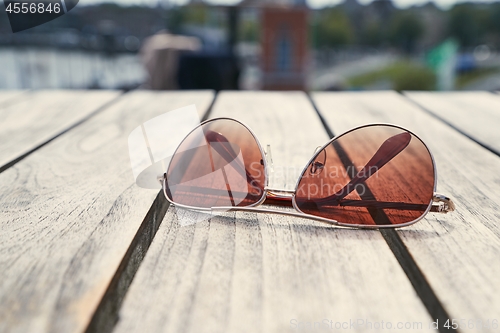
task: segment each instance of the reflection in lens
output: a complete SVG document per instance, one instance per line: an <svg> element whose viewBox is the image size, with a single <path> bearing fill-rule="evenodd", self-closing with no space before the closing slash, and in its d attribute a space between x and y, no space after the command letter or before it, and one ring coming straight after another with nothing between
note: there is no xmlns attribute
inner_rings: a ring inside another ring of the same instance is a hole
<svg viewBox="0 0 500 333"><path fill-rule="evenodd" d="M375 225L398 225L414 221L423 215L430 205L434 190L434 167L431 155L421 140L412 134L402 129L386 125L360 127L336 139L319 152L317 156L326 155L325 163L321 173L315 172L314 164L316 157L305 170L297 186L295 199L298 209L305 213L337 221L344 224Z"/></svg>
<svg viewBox="0 0 500 333"><path fill-rule="evenodd" d="M247 206L257 203L264 196L265 178L264 164L261 149L250 131L239 122L228 119L216 119L202 125L189 134L180 145L173 157L167 172L166 191L168 198L175 203L192 207L203 208L239 206Z"/></svg>

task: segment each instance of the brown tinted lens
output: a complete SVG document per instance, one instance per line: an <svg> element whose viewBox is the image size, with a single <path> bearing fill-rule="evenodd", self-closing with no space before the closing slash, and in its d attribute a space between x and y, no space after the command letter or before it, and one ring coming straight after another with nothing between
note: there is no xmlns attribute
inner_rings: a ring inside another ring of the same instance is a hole
<svg viewBox="0 0 500 333"><path fill-rule="evenodd" d="M433 196L435 176L432 158L427 148L419 138L402 129L384 125L364 127L348 132L335 140L318 153L303 174L297 187L295 200L298 208L305 213L333 220L346 224L373 225L399 225L416 220L424 214L429 206Z"/></svg>
<svg viewBox="0 0 500 333"><path fill-rule="evenodd" d="M222 207L229 206L246 206L257 203L264 195L265 175L263 157L258 144L249 130L241 124L233 120L225 119L217 119L206 123L197 128L186 137L180 145L172 158L167 174L166 189L167 196L175 203L200 208Z"/></svg>

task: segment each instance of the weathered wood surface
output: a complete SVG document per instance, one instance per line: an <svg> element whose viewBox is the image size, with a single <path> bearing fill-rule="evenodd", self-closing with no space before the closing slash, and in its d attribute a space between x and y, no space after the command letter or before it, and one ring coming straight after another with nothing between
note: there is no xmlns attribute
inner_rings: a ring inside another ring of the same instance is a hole
<svg viewBox="0 0 500 333"><path fill-rule="evenodd" d="M85 119L101 107L118 97L120 93L111 91L31 91L19 96L15 96L20 92L2 93L12 95L10 99L15 98L14 102L2 104L0 99L0 168L46 142Z"/></svg>
<svg viewBox="0 0 500 333"><path fill-rule="evenodd" d="M103 305L111 289L126 297L114 332L276 332L297 331L291 323L331 320L342 323L360 319L373 322L423 322L423 328L403 331L425 331L431 318L405 272L379 231L340 229L309 220L273 215L229 212L206 221L185 225L197 215L170 207L155 237L154 230L167 206L155 207L157 191L139 189L133 182L126 140L131 129L163 112L195 102L202 114L209 106L214 95L209 92L178 92L166 93L136 92L117 97L118 92L0 92L0 167L35 148L43 146L0 174L0 332L83 332L90 326L94 331L114 326L113 317ZM337 134L355 126L372 122L391 122L410 128L428 144L436 159L439 178L438 191L452 196L458 208L452 215L430 215L418 224L396 231L451 318L481 320L500 319L500 228L497 222L500 215L500 158L472 140L496 151L499 97L489 93L451 94L408 93L410 99L392 92L371 93L317 93L312 97L329 127ZM210 117L230 116L249 124L264 147L271 143L275 170L270 186L293 188L298 174L317 147L329 138L309 100L303 93L222 92L217 99ZM126 264L140 267L129 290L127 282L133 275ZM131 255L131 248L143 254L154 237L145 259ZM459 331L487 332L496 330L476 327ZM121 303L110 301L111 307L119 307ZM447 124L428 113L436 113ZM99 320L109 322L99 327Z"/></svg>
<svg viewBox="0 0 500 333"><path fill-rule="evenodd" d="M25 93L25 90L0 90L0 107L4 104L10 103L18 99L21 95L21 94Z"/></svg>
<svg viewBox="0 0 500 333"><path fill-rule="evenodd" d="M404 97L393 92L375 92L373 93L318 93L313 95L313 100L335 134L339 134L355 126L376 122L386 122L398 124L412 130L426 142L433 153L437 164L438 176L438 192L452 196L458 209L450 215L430 214L422 221L410 227L398 231L416 262L423 271L426 277L451 317L458 319L488 320L499 319L500 309L500 226L498 222L500 215L500 158L444 123L420 109ZM470 121L470 127L463 127L472 135L476 135L482 126L486 128L500 125L493 115L487 124ZM489 98L477 102L484 110L494 110L495 100ZM437 97L427 101L429 108L442 110L441 100ZM483 332L496 331L491 327L478 329ZM478 331L477 326L473 329L461 329L461 331ZM436 100L437 107L432 104Z"/></svg>
<svg viewBox="0 0 500 333"><path fill-rule="evenodd" d="M498 154L500 154L500 96L489 92L442 92L438 93L420 92L405 92L405 95L420 106L453 126L473 139L484 145Z"/></svg>
<svg viewBox="0 0 500 333"><path fill-rule="evenodd" d="M87 327L111 281L119 272L120 266L158 192L136 187L131 171L126 138L132 129L155 116L172 109L195 103L201 111L206 110L214 97L212 92L165 93L135 92L122 96L118 101L0 174L0 200L2 207L0 218L0 332L83 332ZM29 107L44 105L47 115L51 105L65 106L71 110L85 110L79 103L93 103L97 108L104 98L109 100L110 94L80 93L80 97L68 99L68 93L61 93L61 98L55 93L40 93L39 97L28 100L22 108L14 110L21 115L31 111ZM69 124L71 119L63 110L58 113Z"/></svg>
<svg viewBox="0 0 500 333"><path fill-rule="evenodd" d="M331 320L335 323L368 319L372 322L423 322L424 327L413 331L427 331L430 316L379 231L341 229L309 220L282 216L250 213L230 213L188 226L180 226L178 219L180 214L192 214L170 208L125 298L115 332L282 332L295 331L292 320L304 323ZM210 117L230 116L244 122L253 130L263 146L270 143L277 177L271 181L271 186L294 188L296 177L312 155L316 147L325 143L329 138L306 95L302 93L226 92L219 94Z"/></svg>

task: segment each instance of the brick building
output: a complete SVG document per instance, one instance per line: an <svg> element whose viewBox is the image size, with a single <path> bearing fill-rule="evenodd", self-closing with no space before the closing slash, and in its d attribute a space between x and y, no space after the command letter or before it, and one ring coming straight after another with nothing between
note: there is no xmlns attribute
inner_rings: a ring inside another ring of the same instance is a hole
<svg viewBox="0 0 500 333"><path fill-rule="evenodd" d="M259 7L261 12L260 18L261 36L260 35L261 48L262 88L266 90L304 90L306 87L307 65L308 59L308 9L304 0L277 0L272 2L263 0L248 0L241 3L242 6L251 6Z"/></svg>

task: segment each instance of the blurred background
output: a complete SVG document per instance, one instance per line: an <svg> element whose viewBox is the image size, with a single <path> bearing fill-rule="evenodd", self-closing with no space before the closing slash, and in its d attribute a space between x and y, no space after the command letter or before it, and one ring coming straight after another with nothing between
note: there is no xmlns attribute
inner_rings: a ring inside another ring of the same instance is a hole
<svg viewBox="0 0 500 333"><path fill-rule="evenodd" d="M86 89L159 89L324 90L500 90L500 3L491 2L458 3L452 0L429 2L422 0L309 0L221 0L217 2L198 0L183 3L164 0L116 0L109 2L94 0L80 0L78 6L65 15L53 21L19 33L12 33L3 4L0 11L0 89L30 89L53 88Z"/></svg>

